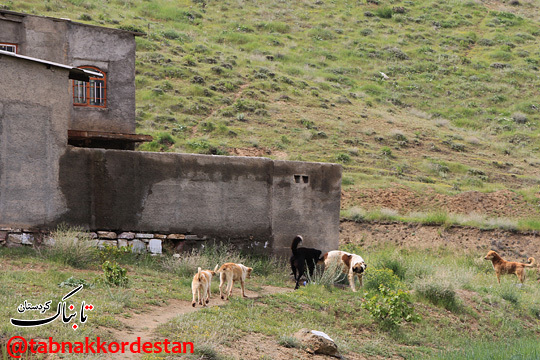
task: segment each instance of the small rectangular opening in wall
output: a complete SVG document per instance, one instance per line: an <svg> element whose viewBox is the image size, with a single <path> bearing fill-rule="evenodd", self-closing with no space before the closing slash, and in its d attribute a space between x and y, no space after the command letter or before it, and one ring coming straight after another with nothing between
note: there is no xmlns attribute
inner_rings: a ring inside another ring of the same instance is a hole
<svg viewBox="0 0 540 360"><path fill-rule="evenodd" d="M309 176L305 175L302 176L303 183L308 183L309 181Z"/></svg>
<svg viewBox="0 0 540 360"><path fill-rule="evenodd" d="M301 179L301 175L294 175L294 179L295 183L300 183Z"/></svg>

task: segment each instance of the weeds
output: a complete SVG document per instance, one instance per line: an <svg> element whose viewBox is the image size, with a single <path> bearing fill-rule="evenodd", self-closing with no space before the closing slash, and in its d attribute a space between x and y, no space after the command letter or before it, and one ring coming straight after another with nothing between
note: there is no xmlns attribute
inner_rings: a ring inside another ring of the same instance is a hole
<svg viewBox="0 0 540 360"><path fill-rule="evenodd" d="M39 249L39 252L46 258L77 268L86 268L94 264L98 258L98 253L95 241L91 238L89 233L85 232L81 228L69 227L66 225L59 225L57 229L50 234L52 246L45 246Z"/></svg>

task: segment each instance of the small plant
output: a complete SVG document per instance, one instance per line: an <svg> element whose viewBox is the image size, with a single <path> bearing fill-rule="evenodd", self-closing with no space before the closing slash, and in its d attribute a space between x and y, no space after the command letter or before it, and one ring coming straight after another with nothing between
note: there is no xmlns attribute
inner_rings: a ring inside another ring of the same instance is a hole
<svg viewBox="0 0 540 360"><path fill-rule="evenodd" d="M457 310L459 306L458 300L455 291L451 285L439 282L424 282L416 286L416 291L419 295L435 305L443 307L448 310L453 311Z"/></svg>
<svg viewBox="0 0 540 360"><path fill-rule="evenodd" d="M77 268L84 268L94 263L97 258L97 248L89 233L86 232L79 228L75 228L62 224L58 226L57 230L51 233L51 237L53 244L51 247L45 247L40 251L42 255L64 264Z"/></svg>
<svg viewBox="0 0 540 360"><path fill-rule="evenodd" d="M112 263L110 261L106 261L102 264L102 268L104 272L104 280L106 284L122 287L126 287L128 283L127 270L118 265L116 262Z"/></svg>
<svg viewBox="0 0 540 360"><path fill-rule="evenodd" d="M105 244L103 248L99 250L99 257L102 264L107 261L116 262L120 258L128 254L132 254L132 246L126 246L118 247Z"/></svg>
<svg viewBox="0 0 540 360"><path fill-rule="evenodd" d="M408 292L401 290L394 291L381 284L377 290L379 291L372 296L367 298L362 304L362 308L366 309L374 319L385 325L396 326L400 325L403 321L410 322L415 322L420 320L420 316L416 312L413 307Z"/></svg>
<svg viewBox="0 0 540 360"><path fill-rule="evenodd" d="M75 287L79 285L83 285L84 288L92 288L94 285L92 283L88 283L87 281L83 279L79 279L75 278L72 276L67 279L59 284L58 286L61 287L71 287L69 288Z"/></svg>
<svg viewBox="0 0 540 360"><path fill-rule="evenodd" d="M287 336L281 336L278 341L278 344L283 347L288 348L301 348L302 346L300 342L295 337Z"/></svg>
<svg viewBox="0 0 540 360"><path fill-rule="evenodd" d="M381 148L380 153L383 157L389 157L387 158L393 157L392 151L389 146L385 146Z"/></svg>
<svg viewBox="0 0 540 360"><path fill-rule="evenodd" d="M309 274L309 272L306 272L307 279L310 284L321 285L328 287L330 287L337 283L342 283L347 276L342 272L341 266L337 263L333 263L323 271L320 267L316 267L312 275Z"/></svg>
<svg viewBox="0 0 540 360"><path fill-rule="evenodd" d="M380 8L375 11L375 15L380 18L388 19L392 18L393 12L392 8L386 7L382 7L384 8Z"/></svg>
<svg viewBox="0 0 540 360"><path fill-rule="evenodd" d="M364 276L364 286L366 290L370 290L377 291L382 284L386 288L390 289L394 289L398 288L402 285L400 280L394 273L391 269L385 269L387 268L380 269L376 269L368 267Z"/></svg>
<svg viewBox="0 0 540 360"><path fill-rule="evenodd" d="M349 154L343 153L339 153L336 158L338 162L346 163L350 162L351 158Z"/></svg>

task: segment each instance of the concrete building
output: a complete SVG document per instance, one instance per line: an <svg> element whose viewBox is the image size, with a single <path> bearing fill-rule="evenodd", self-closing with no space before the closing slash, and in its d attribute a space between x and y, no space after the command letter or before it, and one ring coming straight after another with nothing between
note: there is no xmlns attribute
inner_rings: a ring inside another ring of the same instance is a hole
<svg viewBox="0 0 540 360"><path fill-rule="evenodd" d="M3 228L14 231L52 229L62 222L91 230L126 231L194 235L198 238L232 241L244 247L286 255L290 253L290 244L295 234L303 234L306 245L326 250L336 249L338 244L342 166L334 164L280 161L263 158L255 158L127 151L134 142L145 140L144 136L133 134L135 128L134 75L136 33L75 23L68 20L41 17L0 10L0 243Z"/></svg>

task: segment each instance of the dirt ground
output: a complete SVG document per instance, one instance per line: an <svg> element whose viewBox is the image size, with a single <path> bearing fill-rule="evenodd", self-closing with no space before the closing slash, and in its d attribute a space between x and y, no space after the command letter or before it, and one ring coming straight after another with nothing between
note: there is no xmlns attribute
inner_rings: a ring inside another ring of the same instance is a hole
<svg viewBox="0 0 540 360"><path fill-rule="evenodd" d="M387 243L403 247L413 247L422 249L429 248L436 248L441 246L459 250L476 251L481 254L490 250L495 250L509 260L526 262L527 258L531 256L540 259L540 234L535 232L523 233L501 230L481 230L476 228L462 227L452 227L446 228L439 226L426 226L393 222L385 223L357 223L350 221L343 221L340 226L340 244L357 244L367 248Z"/></svg>
<svg viewBox="0 0 540 360"><path fill-rule="evenodd" d="M469 214L473 213L485 215L490 217L523 218L539 216L539 209L533 205L525 201L522 196L509 190L501 190L489 193L474 191L463 192L454 196L436 193L433 189L428 189L422 193L415 192L402 186L380 189L359 189L343 191L341 202L342 209L347 209L359 204L363 208L367 210L385 208L395 210L402 214L416 211L423 212L443 211L458 214Z"/></svg>

